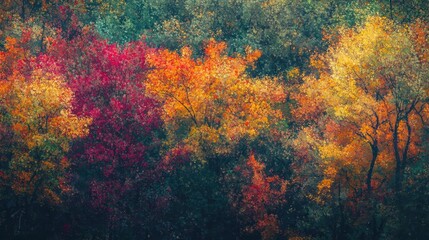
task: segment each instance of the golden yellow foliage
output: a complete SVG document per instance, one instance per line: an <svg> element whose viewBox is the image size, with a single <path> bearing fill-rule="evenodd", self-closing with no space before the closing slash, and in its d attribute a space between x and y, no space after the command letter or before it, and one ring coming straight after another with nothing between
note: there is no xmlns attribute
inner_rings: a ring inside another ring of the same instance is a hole
<svg viewBox="0 0 429 240"><path fill-rule="evenodd" d="M70 139L85 136L88 132L87 126L91 123L91 119L87 118L79 118L75 115L71 113L71 103L73 96L73 92L66 86L63 77L44 72L39 69L32 72L31 80L27 80L18 73L10 77L11 89L10 93L11 97L10 113L12 113L14 128L21 137L26 141L29 148L42 144L43 139L47 137L63 138L66 137Z"/></svg>
<svg viewBox="0 0 429 240"><path fill-rule="evenodd" d="M419 151L417 145L421 140L416 132L422 128L422 123L417 120L417 116L423 114L427 106L421 102L429 96L423 91L429 87L424 77L428 70L423 49L427 42L421 26L396 25L388 19L375 16L368 18L365 24L354 29L340 29L339 40L329 48L325 55L315 55L312 59L312 65L320 71L319 77L305 76L297 94L293 96L301 107L293 111L296 118L302 120L319 119L318 130L324 135L310 139L322 160L325 170L324 178L318 187L319 191L329 188L334 181L339 181L337 174L326 174L329 169L351 171L362 180L353 183L355 188L363 188L364 179L367 178L367 188L371 190L373 169L375 162L380 169L376 174L388 174L392 172L398 158L394 156L394 134L398 135L397 151L406 151L409 156L415 156ZM407 122L413 130L411 134L407 132ZM417 33L412 32L414 27ZM305 134L310 136L318 134Z"/></svg>
<svg viewBox="0 0 429 240"><path fill-rule="evenodd" d="M7 79L0 81L0 89L5 89L2 93L2 104L10 117L11 129L16 137L15 141L22 146L14 149L10 165L9 177L12 189L18 194L37 195L37 199L41 201L48 201L54 204L61 203L60 195L66 187L65 183L59 184L58 179L62 178L69 164L63 158L69 147L70 141L76 138L85 136L88 132L88 127L91 122L90 118L76 116L72 111L73 92L67 86L62 76L47 72L41 69L35 68L28 73L13 69Z"/></svg>

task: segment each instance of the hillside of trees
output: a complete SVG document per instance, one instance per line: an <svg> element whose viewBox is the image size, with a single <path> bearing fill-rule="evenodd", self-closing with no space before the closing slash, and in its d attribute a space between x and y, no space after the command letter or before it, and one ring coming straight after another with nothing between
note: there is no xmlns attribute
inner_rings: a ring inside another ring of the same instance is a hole
<svg viewBox="0 0 429 240"><path fill-rule="evenodd" d="M1 0L0 9L0 239L95 240L173 239L360 240L429 239L429 0L84 0Z"/></svg>

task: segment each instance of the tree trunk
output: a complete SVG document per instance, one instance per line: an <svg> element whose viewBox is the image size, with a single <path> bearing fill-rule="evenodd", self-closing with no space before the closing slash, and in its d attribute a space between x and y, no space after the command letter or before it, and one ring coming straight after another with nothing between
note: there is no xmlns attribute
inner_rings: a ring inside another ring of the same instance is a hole
<svg viewBox="0 0 429 240"><path fill-rule="evenodd" d="M378 148L378 144L376 140L371 146L372 154L372 158L370 163L370 167L368 171L367 176L366 182L368 194L370 195L372 191L371 181L372 181L373 172L376 160L378 156L379 149Z"/></svg>
<svg viewBox="0 0 429 240"><path fill-rule="evenodd" d="M395 174L395 192L398 194L402 187L402 182L402 163L399 151L399 147L398 130L400 121L397 117L397 119L395 123L393 135L393 144L395 159L396 163Z"/></svg>

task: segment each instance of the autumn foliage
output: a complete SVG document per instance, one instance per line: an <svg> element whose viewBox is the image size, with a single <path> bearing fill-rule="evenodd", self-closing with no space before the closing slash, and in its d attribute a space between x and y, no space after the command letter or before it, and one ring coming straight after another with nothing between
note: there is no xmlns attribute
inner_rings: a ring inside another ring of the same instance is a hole
<svg viewBox="0 0 429 240"><path fill-rule="evenodd" d="M309 1L287 0L254 1L98 0L6 0L0 2L0 239L272 239L429 239L427 228L429 221L429 124L429 18L427 1Z"/></svg>
<svg viewBox="0 0 429 240"><path fill-rule="evenodd" d="M204 160L203 152L209 146L217 153L224 153L229 151L229 146L246 137L254 138L262 131L266 130L282 118L282 112L275 106L285 100L285 93L283 87L273 79L264 78L255 80L246 74L246 69L252 66L261 54L260 52L249 48L245 56L227 56L226 51L227 45L222 42L217 42L210 40L205 47L204 57L197 59L192 59L192 50L186 47L182 49L180 54L166 50L161 50L148 55L148 65L154 69L149 72L145 85L148 92L163 103L163 117L173 145L182 142L191 147L195 153Z"/></svg>
<svg viewBox="0 0 429 240"><path fill-rule="evenodd" d="M99 39L90 31L68 42L60 38L53 42L47 53L61 65L62 69L69 78L68 84L73 91L76 97L73 103L74 111L77 115L93 118L88 136L80 140L73 150L73 157L76 161L75 167L84 171L92 170L93 174L86 176L84 185L86 190L90 192L91 203L94 207L117 214L118 209L127 193L138 191L142 181L148 181L153 177L148 174L143 176L142 172L153 171L156 167L154 162L159 142L157 133L162 125L159 104L153 99L146 96L142 81L145 77L146 73L145 59L147 47L141 42L130 43L126 46L120 47Z"/></svg>
<svg viewBox="0 0 429 240"><path fill-rule="evenodd" d="M35 57L29 56L24 43L12 38L7 40L6 51L1 53L5 63L0 87L2 91L2 127L8 127L11 135L10 140L16 147L9 150L9 158L4 160L9 161L9 171L5 172L4 179L16 194L32 198L39 201L50 201L56 204L61 203L61 195L69 190L67 178L67 169L70 164L66 154L70 147L70 140L88 135L88 127L93 119L89 117L80 117L72 112L73 91L68 87L64 77L57 70L55 65L44 56Z"/></svg>
<svg viewBox="0 0 429 240"><path fill-rule="evenodd" d="M261 162L257 161L254 154L252 152L246 163L248 169L242 171L243 177L249 177L251 181L249 185L243 186L241 193L239 195L232 199L233 205L237 210L245 225L244 231L251 232L259 232L262 239L274 239L281 233L278 217L273 213L276 207L277 207L285 202L285 195L287 182L276 175L272 176L267 176L265 173L265 165Z"/></svg>
<svg viewBox="0 0 429 240"><path fill-rule="evenodd" d="M318 80L313 76L304 77L304 84L300 86L301 92L295 96L301 107L295 110L296 116L303 120L317 119L321 138L310 137L315 145L327 168L337 170L345 168L362 176L362 180L355 184L363 183L365 177L368 190L379 185L396 169L396 173L401 175L407 161L418 155L420 151L419 147L422 140L419 133L423 127L424 121L428 110L425 101L428 97L426 90L425 75L427 64L424 58L419 58L418 51L422 49L421 43L415 42L409 28L397 28L389 20L377 17L368 18L367 23L356 31L344 30L343 34L338 43L330 49L326 55L319 57L325 65L320 66L320 75ZM324 180L320 188L329 187L333 180ZM378 170L376 179L372 179L375 164ZM328 170L326 177L336 177Z"/></svg>

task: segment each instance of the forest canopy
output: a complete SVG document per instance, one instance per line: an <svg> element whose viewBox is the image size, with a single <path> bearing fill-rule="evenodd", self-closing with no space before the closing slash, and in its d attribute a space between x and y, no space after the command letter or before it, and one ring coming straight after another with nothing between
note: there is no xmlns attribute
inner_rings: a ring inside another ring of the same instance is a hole
<svg viewBox="0 0 429 240"><path fill-rule="evenodd" d="M429 14L429 1L365 0L344 1L340 0L73 0L3 0L0 7L0 239L315 239L429 239Z"/></svg>

